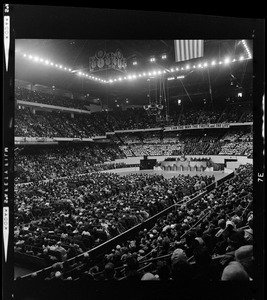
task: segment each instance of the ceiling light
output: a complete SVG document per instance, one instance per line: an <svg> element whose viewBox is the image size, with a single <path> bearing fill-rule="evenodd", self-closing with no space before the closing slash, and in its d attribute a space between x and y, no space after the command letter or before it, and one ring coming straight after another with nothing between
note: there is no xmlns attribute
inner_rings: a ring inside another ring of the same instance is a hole
<svg viewBox="0 0 267 300"><path fill-rule="evenodd" d="M227 56L227 58L225 58L224 63L227 64L231 61L230 60Z"/></svg>
<svg viewBox="0 0 267 300"><path fill-rule="evenodd" d="M212 61L211 65L215 65L216 63L216 61Z"/></svg>

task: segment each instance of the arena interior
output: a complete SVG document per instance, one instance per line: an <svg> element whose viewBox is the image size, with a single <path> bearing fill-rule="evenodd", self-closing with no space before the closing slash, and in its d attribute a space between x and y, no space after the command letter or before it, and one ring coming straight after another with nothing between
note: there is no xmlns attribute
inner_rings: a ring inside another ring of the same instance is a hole
<svg viewBox="0 0 267 300"><path fill-rule="evenodd" d="M137 282L146 280L183 282L188 281L218 282L223 281L253 281L257 273L253 252L253 104L252 92L253 64L253 47L251 40L56 40L20 39L16 41L15 80L15 132L14 277L16 281L40 281Z"/></svg>

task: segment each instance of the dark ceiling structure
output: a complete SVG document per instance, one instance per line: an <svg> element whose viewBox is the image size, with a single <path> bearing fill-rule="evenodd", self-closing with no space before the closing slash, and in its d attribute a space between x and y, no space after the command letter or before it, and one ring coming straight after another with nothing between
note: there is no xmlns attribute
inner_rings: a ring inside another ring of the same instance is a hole
<svg viewBox="0 0 267 300"><path fill-rule="evenodd" d="M190 101L201 98L212 98L219 102L221 97L234 94L241 89L243 93L252 93L253 59L243 59L241 62L240 57L247 57L247 48L252 54L253 50L252 40L246 40L246 48L241 40L204 40L204 56L189 61L175 62L175 53L174 40L100 40L32 39L18 39L15 43L16 54L15 59L15 78L29 82L66 90L84 95L89 95L91 99L98 98L104 104L112 106L114 102L127 100L131 104L147 104L152 99L157 100L162 95L167 97L170 102L181 98ZM94 56L101 49L107 53L114 52L119 48L128 65L124 71L111 69L102 70L92 73L89 68L89 58ZM113 78L124 77L130 74L143 74L151 71L151 75L133 80L122 80L121 82L105 83L82 76L78 76L79 72L97 77L108 81ZM28 55L41 57L70 68L73 72L65 72L59 69L31 61L23 56ZM226 57L236 59L236 63L223 64L219 65L219 61L223 62ZM153 70L166 71L159 76L153 76ZM203 64L208 61L209 67L198 68L199 64ZM212 60L216 60L216 66L210 67ZM152 57L156 58L154 62L149 61ZM190 63L190 69L185 67ZM184 76L178 80L177 76ZM169 80L172 76L176 80Z"/></svg>

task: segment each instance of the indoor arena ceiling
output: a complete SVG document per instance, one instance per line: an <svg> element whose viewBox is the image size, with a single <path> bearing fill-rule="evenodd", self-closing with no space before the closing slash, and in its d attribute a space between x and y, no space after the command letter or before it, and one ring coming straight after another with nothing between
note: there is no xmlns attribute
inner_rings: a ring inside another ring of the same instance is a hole
<svg viewBox="0 0 267 300"><path fill-rule="evenodd" d="M190 61L175 62L175 53L174 40L66 40L20 39L16 41L15 78L37 84L68 90L90 96L90 98L99 98L104 103L113 103L115 99L129 99L130 104L148 104L148 93L157 98L163 91L167 94L170 101L185 97L191 100L201 95L206 98L212 91L214 97L219 92L223 97L223 93L233 92L236 88L243 88L245 92L251 92L252 86L252 59L240 61L240 57L247 57L248 51L253 52L252 40L246 40L245 44L240 40L204 40L204 56ZM90 74L89 65L89 57L93 57L101 49L108 53L120 49L122 55L127 61L125 72L112 70L99 71ZM143 74L151 71L151 76L139 78L135 80L126 80L110 83L104 83L99 80L92 80L87 77L77 75L81 73L94 76L102 80L109 80L113 78L126 77L130 74ZM70 72L43 64L27 59L30 55L59 65L66 66ZM165 85L160 81L159 76L153 76L153 70L165 71L165 79L176 75L175 80L165 80ZM206 68L198 68L198 65L206 62L210 64L214 59L217 66ZM223 61L227 57L236 59L236 63L232 63L219 65L219 61ZM185 77L180 80L176 77L181 75ZM149 61L152 57L156 58L154 62ZM190 63L190 69L185 68ZM179 72L175 72L176 68L179 68ZM174 68L174 73L169 71ZM197 67L192 68L193 64Z"/></svg>

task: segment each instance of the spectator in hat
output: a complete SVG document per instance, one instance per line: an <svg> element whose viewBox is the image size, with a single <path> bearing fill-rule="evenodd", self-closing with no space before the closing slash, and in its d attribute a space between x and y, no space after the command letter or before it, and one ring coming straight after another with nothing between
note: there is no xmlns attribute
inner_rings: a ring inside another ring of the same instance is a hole
<svg viewBox="0 0 267 300"><path fill-rule="evenodd" d="M212 259L207 247L206 248L205 244L199 246L194 249L193 255L195 260L195 264L192 264L193 274L193 280L200 281L215 281L219 280L221 272L221 266L216 262L212 261Z"/></svg>
<svg viewBox="0 0 267 300"><path fill-rule="evenodd" d="M112 281L116 281L117 279L115 277L115 271L114 264L110 262L106 264L104 269L105 279L105 280Z"/></svg>
<svg viewBox="0 0 267 300"><path fill-rule="evenodd" d="M255 260L253 254L253 245L249 245L251 244L242 246L236 250L235 251L235 260L240 263L241 263L245 270L252 279L254 278L255 274Z"/></svg>
<svg viewBox="0 0 267 300"><path fill-rule="evenodd" d="M221 276L221 280L224 281L249 281L250 279L248 274L245 270L241 263L236 261L232 261L224 268Z"/></svg>
<svg viewBox="0 0 267 300"><path fill-rule="evenodd" d="M155 281L153 280L158 280L158 278L156 276L149 272L146 272L141 278L142 281L153 281L151 280Z"/></svg>
<svg viewBox="0 0 267 300"><path fill-rule="evenodd" d="M240 247L246 244L246 242L244 236L244 231L241 229L240 229L236 231L233 231L231 235L227 238L228 245L226 249L226 252L223 257L220 261L220 264L224 267L231 261L235 260L235 250L236 250Z"/></svg>
<svg viewBox="0 0 267 300"><path fill-rule="evenodd" d="M159 278L159 280L164 281L170 280L171 271L170 267L166 261L160 261L157 263L157 267L156 272Z"/></svg>

